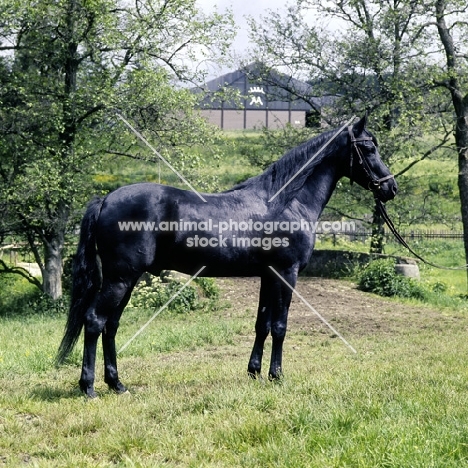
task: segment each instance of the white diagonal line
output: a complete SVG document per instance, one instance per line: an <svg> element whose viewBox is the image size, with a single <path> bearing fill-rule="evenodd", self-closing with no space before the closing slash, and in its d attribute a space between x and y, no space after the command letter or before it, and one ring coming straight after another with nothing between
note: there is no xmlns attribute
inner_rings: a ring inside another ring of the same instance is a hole
<svg viewBox="0 0 468 468"><path fill-rule="evenodd" d="M291 286L272 266L268 267L282 280L284 284L288 286L291 290L310 310L327 326L336 334L353 353L357 354L357 352L353 346L322 316L319 312L296 291L296 289Z"/></svg>
<svg viewBox="0 0 468 468"><path fill-rule="evenodd" d="M133 133L145 143L169 168L199 197L202 201L206 203L206 201L204 197L185 179L164 157L145 139L142 134L135 129L123 116L116 112L117 117L121 119Z"/></svg>
<svg viewBox="0 0 468 468"><path fill-rule="evenodd" d="M171 297L152 317L132 336L120 349L117 354L119 354L128 347L131 342L144 331L149 324L178 296L207 266L202 266L179 290L171 296Z"/></svg>
<svg viewBox="0 0 468 468"><path fill-rule="evenodd" d="M294 175L267 201L270 202L273 200L293 181L312 161L332 142L344 129L350 125L355 118L355 115L346 123L334 134L332 138L323 145Z"/></svg>

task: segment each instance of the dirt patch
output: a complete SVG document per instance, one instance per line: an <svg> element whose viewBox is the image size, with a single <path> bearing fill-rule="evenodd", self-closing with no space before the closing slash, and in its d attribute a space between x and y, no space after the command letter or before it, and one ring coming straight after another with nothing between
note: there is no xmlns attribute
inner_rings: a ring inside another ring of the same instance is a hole
<svg viewBox="0 0 468 468"><path fill-rule="evenodd" d="M414 332L425 329L442 330L452 326L468 326L464 314L453 311L439 311L424 305L416 305L404 304L395 300L384 298L358 290L355 284L346 281L318 278L302 278L298 280L296 290L313 308L341 333L347 336L360 336L380 334L394 334ZM252 320L256 316L260 283L260 278L223 278L218 281L222 292L222 298L230 303L233 313L252 313ZM328 327L297 297L293 295L289 314L288 327L289 331L307 334L332 334Z"/></svg>

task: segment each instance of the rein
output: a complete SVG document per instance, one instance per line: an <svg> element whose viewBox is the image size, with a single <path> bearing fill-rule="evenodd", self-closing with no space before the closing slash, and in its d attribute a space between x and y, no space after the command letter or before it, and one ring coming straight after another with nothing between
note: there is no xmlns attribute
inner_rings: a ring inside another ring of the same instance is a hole
<svg viewBox="0 0 468 468"><path fill-rule="evenodd" d="M431 266L439 269L452 270L462 270L468 268L468 264L463 266L455 267L448 267L436 264L428 261L418 254L409 246L405 240L398 231L394 225L386 210L385 204L381 202L377 197L375 201L381 215L387 225L392 233L401 245L405 247L411 254L424 263Z"/></svg>

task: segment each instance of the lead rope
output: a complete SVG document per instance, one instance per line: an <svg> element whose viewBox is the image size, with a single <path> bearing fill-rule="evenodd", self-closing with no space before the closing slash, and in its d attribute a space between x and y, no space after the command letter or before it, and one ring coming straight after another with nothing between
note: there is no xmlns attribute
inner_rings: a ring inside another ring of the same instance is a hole
<svg viewBox="0 0 468 468"><path fill-rule="evenodd" d="M380 200L376 198L376 203L382 217L392 233L399 242L413 255L418 259L424 263L439 269L452 270L462 270L468 268L468 264L463 266L455 267L448 267L436 264L428 261L415 252L407 243L397 230L389 216L386 210L385 206Z"/></svg>

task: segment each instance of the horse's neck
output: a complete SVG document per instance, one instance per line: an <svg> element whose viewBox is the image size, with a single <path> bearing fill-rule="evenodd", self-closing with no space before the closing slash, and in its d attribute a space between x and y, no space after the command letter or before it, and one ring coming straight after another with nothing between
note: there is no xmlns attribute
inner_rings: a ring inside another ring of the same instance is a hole
<svg viewBox="0 0 468 468"><path fill-rule="evenodd" d="M307 212L309 219L314 220L319 218L329 200L333 192L340 177L335 166L323 165L325 166L319 166L307 180L302 189L298 194L296 198L297 202L301 205L302 209Z"/></svg>
<svg viewBox="0 0 468 468"><path fill-rule="evenodd" d="M294 171L289 179L278 181L274 184L262 182L262 178L273 177L271 169L254 179L249 183L227 192L232 196L241 200L238 205L240 209L245 210L245 200L249 200L248 204L257 214L259 209L265 213L274 211L280 213L289 208L295 211L294 207L309 219L318 219L330 198L341 175L335 159L324 158L313 170L302 185L293 183L289 185L289 180L299 181L300 176L296 178ZM270 203L273 197L275 202Z"/></svg>

